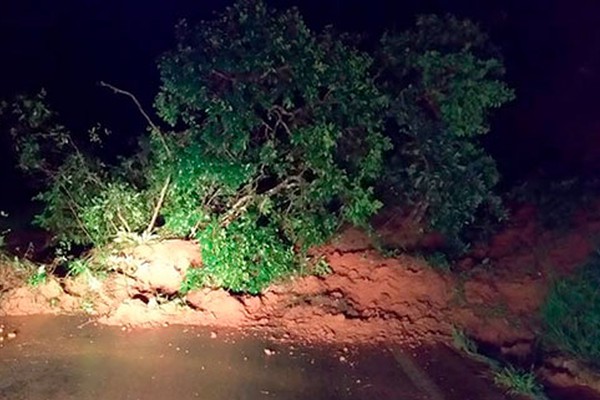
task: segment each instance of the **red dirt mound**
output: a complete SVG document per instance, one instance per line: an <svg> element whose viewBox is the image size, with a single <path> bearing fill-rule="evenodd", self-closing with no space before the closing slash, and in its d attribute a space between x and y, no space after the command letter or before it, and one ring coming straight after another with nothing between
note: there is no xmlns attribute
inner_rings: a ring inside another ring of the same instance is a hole
<svg viewBox="0 0 600 400"><path fill-rule="evenodd" d="M169 241L141 246L115 255L111 261L116 272L101 283L83 275L75 279L53 280L37 288L19 288L3 293L1 314L14 315L41 313L87 312L103 323L130 326L148 326L167 323L262 329L281 339L313 341L358 342L402 342L416 345L424 341L449 341L454 326L460 327L476 340L492 345L506 355L528 357L531 353L539 326L538 313L552 278L570 272L588 257L600 232L600 219L597 212L589 212L574 219L574 228L566 232L547 232L540 228L529 206L516 211L510 224L487 244L476 245L472 252L458 263L459 273L445 273L432 268L422 259L404 255L387 258L377 252L368 236L356 229L348 229L329 245L314 250L314 254L324 256L333 271L327 275L298 277L289 282L271 287L261 296L234 296L222 290L195 290L180 299L176 294L188 267L202 264L197 243L181 241ZM394 237L396 230L389 222L382 231L386 243L400 243L408 239ZM427 243L434 248L439 240L434 237L415 239L417 234L410 234L410 243Z"/></svg>

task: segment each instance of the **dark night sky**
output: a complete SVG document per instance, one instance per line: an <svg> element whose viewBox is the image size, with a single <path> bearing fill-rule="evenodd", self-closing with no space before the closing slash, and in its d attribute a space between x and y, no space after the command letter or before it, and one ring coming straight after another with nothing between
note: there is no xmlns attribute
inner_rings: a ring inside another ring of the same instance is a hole
<svg viewBox="0 0 600 400"><path fill-rule="evenodd" d="M517 90L518 100L498 114L488 145L499 161L502 171L510 178L522 177L539 168L561 173L578 173L600 163L595 161L600 155L600 112L600 2L593 0L552 1L532 0L424 0L420 1L380 0L270 0L270 4L280 8L298 4L310 25L317 27L331 23L343 30L377 33L386 28L409 26L417 12L452 12L475 19L490 32L495 42L502 47L508 68L508 79ZM96 86L97 81L104 80L133 92L149 107L159 84L155 59L173 44L173 26L182 16L193 20L210 17L211 12L231 3L225 0L148 0L144 1L104 0L2 0L0 8L0 97L45 87L52 102L70 127L83 130L97 121L105 122L118 135L138 132L145 126L129 102ZM11 162L5 151L0 151L0 170L6 178Z"/></svg>

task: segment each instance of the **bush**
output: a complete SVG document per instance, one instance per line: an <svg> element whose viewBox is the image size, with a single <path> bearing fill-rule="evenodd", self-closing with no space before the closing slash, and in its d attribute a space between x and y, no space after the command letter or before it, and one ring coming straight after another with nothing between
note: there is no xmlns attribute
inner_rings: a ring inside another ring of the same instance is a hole
<svg viewBox="0 0 600 400"><path fill-rule="evenodd" d="M120 179L117 173L99 159L82 150L81 143L88 148L95 144L101 143L101 130L97 127L92 128L86 141L76 142L67 128L57 122L57 116L47 105L44 91L35 96L18 96L12 104L4 103L0 110L5 122L10 125L10 133L18 158L18 167L32 178L41 188L41 193L34 198L44 203L44 210L34 219L38 225L54 233L58 241L68 247L72 245L104 245L120 231L133 231L141 229L147 222L150 208L146 199L139 189Z"/></svg>
<svg viewBox="0 0 600 400"><path fill-rule="evenodd" d="M542 314L545 326L544 337L548 344L577 358L591 363L600 367L600 293L598 289L600 285L600 255L596 254L578 273L571 277L564 279L558 279L551 290L542 309Z"/></svg>
<svg viewBox="0 0 600 400"><path fill-rule="evenodd" d="M500 79L504 72L502 64L494 49L489 45L487 36L473 23L450 16L442 17L429 15L420 17L415 28L401 34L385 33L377 53L378 81L380 89L391 97L391 105L388 110L390 136L395 150L389 154L386 171L386 190L396 197L393 201L409 209L417 222L423 222L428 228L446 234L450 240L459 242L462 230L474 221L476 211L484 206L501 218L503 214L499 199L491 192L499 177L494 160L486 153L479 141L480 137L489 131L488 118L490 111L513 99L513 92Z"/></svg>

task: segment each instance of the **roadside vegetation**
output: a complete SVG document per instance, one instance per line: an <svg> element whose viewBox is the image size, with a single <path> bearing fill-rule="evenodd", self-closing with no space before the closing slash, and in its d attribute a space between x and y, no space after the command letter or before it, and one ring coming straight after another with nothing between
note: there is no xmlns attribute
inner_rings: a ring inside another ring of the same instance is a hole
<svg viewBox="0 0 600 400"><path fill-rule="evenodd" d="M112 268L106 260L112 249L170 238L196 239L201 247L203 267L189 269L180 294L202 287L221 288L233 293L259 294L270 284L307 271L325 275L331 271L322 259L309 257L309 249L327 242L346 224L370 229L370 219L384 206L395 207L424 233L442 233L445 246L423 257L448 272L454 257L467 251L474 232L482 232L508 216L495 188L500 178L495 162L480 141L490 131L490 114L515 98L505 81L502 55L476 23L452 16L423 15L408 31L387 31L373 46L330 28L317 32L308 27L296 8L283 11L270 10L262 1L240 0L210 20L196 24L183 20L176 26L176 45L158 60L161 83L150 111L129 91L102 82L103 89L134 103L147 123L147 131L132 134L139 143L133 152L119 148L109 130L97 124L85 132L71 132L48 103L45 91L0 101L0 131L10 136L19 169L40 190L35 199L44 206L33 222L53 234L56 260L52 267L24 265L28 283L38 285L60 265L67 275L104 274ZM543 311L545 344L600 366L600 297L597 290L600 280L598 261L593 262L574 277L557 280ZM560 227L587 197L575 194L576 182L566 181L551 186L552 192L536 187L520 187L512 196L538 203L549 227ZM494 380L512 392L533 395L541 390L531 373L487 361L494 369ZM480 358L475 347L462 337L464 350Z"/></svg>
<svg viewBox="0 0 600 400"><path fill-rule="evenodd" d="M506 391L508 395L521 396L534 400L546 400L549 398L545 395L543 386L534 372L533 367L529 369L524 369L507 362L493 358L480 352L477 344L462 330L455 328L453 331L453 343L455 348L462 352L475 361L485 364L490 369L490 377L494 384Z"/></svg>
<svg viewBox="0 0 600 400"><path fill-rule="evenodd" d="M576 211L583 209L589 209L600 194L600 182L596 179L584 179L576 177L565 179L540 178L522 183L514 188L507 198L523 203L535 205L537 212L537 218L544 229L565 231L571 228Z"/></svg>
<svg viewBox="0 0 600 400"><path fill-rule="evenodd" d="M541 360L547 357L566 355L579 362L577 368L599 371L600 367L600 291L600 254L597 250L587 262L580 266L576 272L569 276L556 276L541 310L541 325L539 335L541 347L537 350L536 359ZM492 378L495 383L506 390L509 394L526 396L535 399L544 399L543 390L535 372L542 364L531 365L529 369L524 369L522 365L513 365L502 360L498 360L480 352L476 343L461 330L455 329L453 336L455 347L475 360L486 364L490 369Z"/></svg>
<svg viewBox="0 0 600 400"><path fill-rule="evenodd" d="M600 366L600 256L597 252L573 276L557 278L547 298L542 312L544 324L543 338L549 351L559 350L587 363L597 368Z"/></svg>
<svg viewBox="0 0 600 400"><path fill-rule="evenodd" d="M493 189L499 178L495 165L478 140L489 131L488 114L514 97L512 91L501 80L504 73L500 56L476 24L450 16L421 16L414 27L404 32L386 32L376 47L365 52L357 39L328 29L318 33L308 28L297 10L273 11L259 1L240 1L211 20L193 25L184 20L176 27L176 46L157 62L162 82L153 105L157 116L143 108L133 94L104 82L102 86L134 101L148 124L148 132L138 135L139 149L110 162L102 145L110 132L97 124L84 135L70 132L47 103L45 92L1 103L0 114L17 153L19 168L40 186L37 199L45 206L34 222L53 233L62 255L75 249L107 247L117 238L150 236L196 238L202 247L203 269L190 272L186 285L220 287L235 292L258 293L271 283L311 266L307 250L328 240L346 223L368 228L370 218L386 203L398 206L425 230L445 233L449 251L464 250L463 233L481 210L501 219L504 211Z"/></svg>

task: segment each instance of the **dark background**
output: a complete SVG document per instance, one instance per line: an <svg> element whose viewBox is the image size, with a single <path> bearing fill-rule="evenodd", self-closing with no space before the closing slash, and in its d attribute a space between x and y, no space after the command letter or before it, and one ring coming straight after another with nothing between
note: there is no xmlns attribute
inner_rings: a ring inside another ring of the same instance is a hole
<svg viewBox="0 0 600 400"><path fill-rule="evenodd" d="M419 1L381 0L326 0L314 1L272 0L267 2L280 9L297 4L311 27L318 28L331 23L341 30L370 33L376 36L388 27L402 29L411 25L416 14L428 12L444 13L449 12L475 19L490 33L493 41L503 49L510 84L516 89L518 99L495 115L493 131L486 140L486 145L498 161L507 187L519 180L541 174L559 177L571 175L593 176L600 163L600 97L600 2L593 0L552 1L524 0L423 0ZM18 93L46 88L52 105L61 115L64 122L75 131L84 131L98 120L109 127L117 139L137 134L144 129L144 122L130 101L97 86L97 81L104 80L135 93L149 109L159 84L155 60L158 56L173 45L173 27L180 18L185 17L193 21L209 16L232 2L223 0L128 0L2 0L0 4L0 98L6 98ZM0 141L0 171L3 182L0 209L26 201L30 193L12 167L13 163L6 141Z"/></svg>

